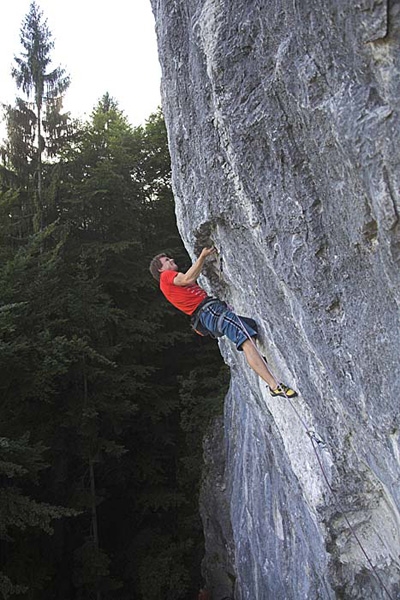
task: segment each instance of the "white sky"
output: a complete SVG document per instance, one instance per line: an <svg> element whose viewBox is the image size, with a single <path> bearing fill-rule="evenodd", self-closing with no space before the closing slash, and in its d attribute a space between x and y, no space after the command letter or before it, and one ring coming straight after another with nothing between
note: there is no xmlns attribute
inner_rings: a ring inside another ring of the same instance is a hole
<svg viewBox="0 0 400 600"><path fill-rule="evenodd" d="M55 43L51 56L53 60L51 67L62 66L71 77L71 84L65 96L64 108L74 117L84 118L89 115L99 99L106 92L116 99L133 126L143 124L147 118L160 104L160 84L161 72L158 60L153 16L149 0L67 0L37 0L36 2L42 11ZM3 5L0 23L0 103L13 103L19 92L10 74L15 55L20 55L22 48L19 39L21 26L25 16L29 11L31 0L7 0L7 8ZM0 123L0 139L4 134L4 123Z"/></svg>

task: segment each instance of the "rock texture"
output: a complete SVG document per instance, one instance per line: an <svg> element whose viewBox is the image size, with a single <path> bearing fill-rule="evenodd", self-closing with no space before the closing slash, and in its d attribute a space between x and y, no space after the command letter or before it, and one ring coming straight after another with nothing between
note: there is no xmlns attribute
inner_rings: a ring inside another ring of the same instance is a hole
<svg viewBox="0 0 400 600"><path fill-rule="evenodd" d="M168 128L178 225L193 258L201 246L213 242L223 254L223 271L219 259L209 264L203 283L243 314L256 316L261 329L261 348L278 377L301 390L295 412L289 402L273 400L239 354L224 340L220 348L232 371L231 388L226 400L223 430L217 428L206 444L207 474L201 500L207 547L204 569L214 600L230 596L238 600L367 599L400 598L400 465L399 430L400 174L400 2L390 0L151 0L155 17L163 79L163 106ZM313 428L325 440L327 448L314 450L305 428ZM335 493L326 485L321 464ZM345 516L362 545L358 545Z"/></svg>

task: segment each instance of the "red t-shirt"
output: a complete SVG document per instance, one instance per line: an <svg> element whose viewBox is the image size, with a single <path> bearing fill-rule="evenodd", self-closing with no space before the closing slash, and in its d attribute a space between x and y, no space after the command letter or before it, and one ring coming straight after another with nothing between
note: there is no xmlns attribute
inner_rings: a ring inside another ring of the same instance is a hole
<svg viewBox="0 0 400 600"><path fill-rule="evenodd" d="M173 281L177 275L176 271L168 270L162 272L160 276L160 289L169 302L177 308L190 316L205 298L207 298L207 293L196 283L185 286L180 286L174 285Z"/></svg>

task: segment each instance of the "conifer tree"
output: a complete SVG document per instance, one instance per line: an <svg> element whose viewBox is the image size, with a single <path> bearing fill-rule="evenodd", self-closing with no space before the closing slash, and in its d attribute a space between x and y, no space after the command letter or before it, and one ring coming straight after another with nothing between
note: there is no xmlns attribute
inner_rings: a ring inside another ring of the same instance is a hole
<svg viewBox="0 0 400 600"><path fill-rule="evenodd" d="M34 231L39 231L44 227L43 159L43 155L54 156L58 151L68 129L68 115L62 115L62 96L69 85L69 78L61 67L51 68L51 51L54 46L51 33L44 18L35 1L33 1L22 25L20 39L23 50L20 56L16 56L12 74L18 89L22 91L26 98L18 98L15 107L6 107L8 138L5 154L8 166L22 176L27 188L30 180L34 177L34 185L30 184L35 191L35 212L33 220Z"/></svg>

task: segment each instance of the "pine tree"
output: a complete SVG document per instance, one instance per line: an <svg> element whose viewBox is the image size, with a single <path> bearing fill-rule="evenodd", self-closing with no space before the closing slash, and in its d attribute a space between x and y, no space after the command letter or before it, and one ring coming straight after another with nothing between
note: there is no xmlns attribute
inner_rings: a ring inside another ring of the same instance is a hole
<svg viewBox="0 0 400 600"><path fill-rule="evenodd" d="M21 574L26 568L27 555L25 546L27 538L26 530L33 532L42 530L48 534L53 534L53 521L63 517L76 515L75 511L37 501L25 490L32 487L32 483L37 485L39 472L49 466L44 461L43 456L46 450L40 442L35 444L30 443L29 434L25 434L21 437L15 439L0 437L0 480L2 484L0 488L0 595L5 599L14 594L19 594L28 591L28 587L25 583L21 584ZM15 539L18 531L19 537ZM31 481L31 486L27 485Z"/></svg>
<svg viewBox="0 0 400 600"><path fill-rule="evenodd" d="M33 219L34 231L40 231L44 226L43 158L44 152L48 156L55 156L64 140L65 136L68 131L68 117L61 114L62 104L62 97L69 85L70 80L61 67L51 68L51 51L54 45L50 31L36 3L32 2L21 29L20 39L23 50L20 56L16 56L12 74L17 86L25 95L26 99L17 98L16 107L6 106L8 141L5 152L8 167L14 170L22 177L29 194L32 186L29 182L34 178L35 200L35 211Z"/></svg>

